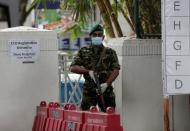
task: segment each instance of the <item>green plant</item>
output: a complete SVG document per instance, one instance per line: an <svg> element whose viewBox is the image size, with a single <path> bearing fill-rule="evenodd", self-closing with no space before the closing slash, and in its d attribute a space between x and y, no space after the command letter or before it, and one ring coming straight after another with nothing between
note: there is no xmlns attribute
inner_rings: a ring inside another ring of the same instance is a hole
<svg viewBox="0 0 190 131"><path fill-rule="evenodd" d="M72 10L73 15L73 19L75 22L73 25L69 30L75 30L72 32L79 33L80 33L80 30L85 27L88 23L88 20L93 13L95 5L99 8L104 25L107 32L110 37L122 37L123 35L121 28L121 26L117 19L118 13L121 13L130 26L132 30L136 33L136 28L140 29L140 33L143 35L150 34L152 35L157 34L161 34L161 1L159 0L127 0L63 0L61 4L61 9L66 10ZM35 0L32 5L29 9L34 8L34 4L38 4L41 2L45 5L47 1L48 0ZM136 8L137 8L136 5L137 1L139 4L139 12L134 13ZM137 25L137 19L136 15L140 16L139 17L139 22ZM28 1L26 0L21 0L24 1Z"/></svg>

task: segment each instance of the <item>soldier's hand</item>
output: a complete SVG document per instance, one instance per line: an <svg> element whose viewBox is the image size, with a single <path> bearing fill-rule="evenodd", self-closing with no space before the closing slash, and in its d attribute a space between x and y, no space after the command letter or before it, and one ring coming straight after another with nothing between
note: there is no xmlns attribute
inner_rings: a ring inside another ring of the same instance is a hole
<svg viewBox="0 0 190 131"><path fill-rule="evenodd" d="M103 83L99 86L101 86L101 91L103 94L108 86L108 84L107 83Z"/></svg>
<svg viewBox="0 0 190 131"><path fill-rule="evenodd" d="M94 75L94 71L90 70L89 73L89 75L94 82L96 83L95 76Z"/></svg>

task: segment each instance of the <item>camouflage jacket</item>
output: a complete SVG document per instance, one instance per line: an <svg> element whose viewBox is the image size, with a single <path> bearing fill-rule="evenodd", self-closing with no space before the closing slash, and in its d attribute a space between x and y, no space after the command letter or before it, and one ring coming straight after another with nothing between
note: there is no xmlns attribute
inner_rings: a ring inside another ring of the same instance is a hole
<svg viewBox="0 0 190 131"><path fill-rule="evenodd" d="M84 67L85 69L92 70L98 72L100 84L106 82L106 81L111 73L114 69L120 69L120 67L116 53L113 49L107 47L101 46L97 47L97 46L90 45L92 46L81 48L71 64L71 66L76 65L78 65ZM85 82L84 84L84 88L87 87L92 88L95 86L96 86L92 79L91 79L89 75L84 75ZM103 50L105 52L102 54Z"/></svg>

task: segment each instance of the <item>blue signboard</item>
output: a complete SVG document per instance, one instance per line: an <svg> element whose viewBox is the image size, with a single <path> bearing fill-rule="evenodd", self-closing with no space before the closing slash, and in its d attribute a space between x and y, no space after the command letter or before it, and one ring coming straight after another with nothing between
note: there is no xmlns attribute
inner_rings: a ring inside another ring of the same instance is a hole
<svg viewBox="0 0 190 131"><path fill-rule="evenodd" d="M67 37L68 38L63 37L65 38L59 38L59 50L78 50L82 47L87 46L91 44L91 41L89 37L80 37L75 40L71 40L71 38Z"/></svg>
<svg viewBox="0 0 190 131"><path fill-rule="evenodd" d="M52 1L48 0L46 1L46 5L45 6L42 2L38 5L40 6L37 6L37 9L46 9L44 8L49 9L60 9L60 0L50 0Z"/></svg>

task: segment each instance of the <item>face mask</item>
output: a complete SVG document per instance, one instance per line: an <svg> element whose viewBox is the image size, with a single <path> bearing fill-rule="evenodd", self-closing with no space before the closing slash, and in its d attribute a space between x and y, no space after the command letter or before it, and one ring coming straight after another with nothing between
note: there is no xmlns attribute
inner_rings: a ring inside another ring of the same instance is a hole
<svg viewBox="0 0 190 131"><path fill-rule="evenodd" d="M92 44L93 45L101 45L102 43L102 39L103 41L102 37L93 37L91 38Z"/></svg>

